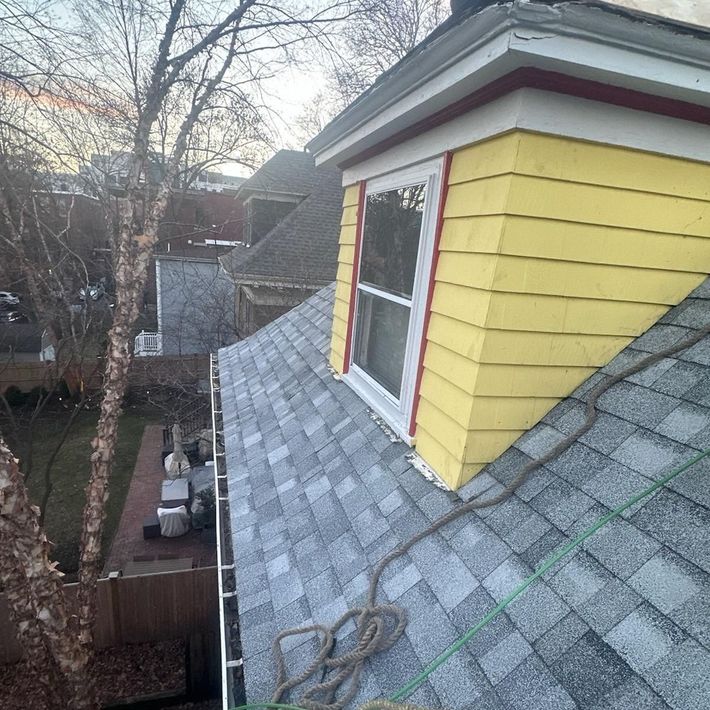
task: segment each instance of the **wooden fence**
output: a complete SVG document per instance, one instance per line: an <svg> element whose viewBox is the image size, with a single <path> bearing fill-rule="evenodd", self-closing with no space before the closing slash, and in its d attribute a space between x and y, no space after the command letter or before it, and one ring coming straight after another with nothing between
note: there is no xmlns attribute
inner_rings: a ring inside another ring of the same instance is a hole
<svg viewBox="0 0 710 710"><path fill-rule="evenodd" d="M182 571L113 579L100 579L98 587L98 608L95 635L97 648L104 648L123 644L162 641L218 631L219 623L217 577L216 566ZM0 594L0 664L16 662L21 658L21 650L16 638L16 630L10 619L4 595ZM77 584L67 584L65 588L70 605L76 604Z"/></svg>
<svg viewBox="0 0 710 710"><path fill-rule="evenodd" d="M134 358L129 369L129 387L136 387L140 388L159 385L190 385L199 380L209 379L209 355L187 355L185 356L159 356ZM17 387L23 392L28 392L37 387L51 388L57 375L56 367L53 363L39 362L8 362L0 364L0 393L4 393L10 385ZM84 386L93 391L100 389L104 366L102 358L83 363L81 376L84 380ZM72 371L73 379L78 379L78 373Z"/></svg>

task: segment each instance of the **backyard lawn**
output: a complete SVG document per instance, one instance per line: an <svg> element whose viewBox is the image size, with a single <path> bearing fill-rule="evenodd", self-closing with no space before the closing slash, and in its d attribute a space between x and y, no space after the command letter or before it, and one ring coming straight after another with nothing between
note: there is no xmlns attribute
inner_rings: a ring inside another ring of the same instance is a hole
<svg viewBox="0 0 710 710"><path fill-rule="evenodd" d="M47 510L45 528L49 539L54 545L52 556L59 564L59 568L67 575L66 581L74 581L78 565L82 513L85 500L84 489L88 480L89 470L90 441L95 434L97 411L87 411L80 414L72 429L53 466L52 475L54 486ZM145 425L154 421L143 415L128 412L121 416L119 427L119 438L110 484L110 490L104 534L104 553L107 552L121 515ZM60 416L46 417L41 426L37 426L33 470L29 483L29 490L34 502L39 504L44 490L44 467L54 447L53 442L58 440L64 422Z"/></svg>

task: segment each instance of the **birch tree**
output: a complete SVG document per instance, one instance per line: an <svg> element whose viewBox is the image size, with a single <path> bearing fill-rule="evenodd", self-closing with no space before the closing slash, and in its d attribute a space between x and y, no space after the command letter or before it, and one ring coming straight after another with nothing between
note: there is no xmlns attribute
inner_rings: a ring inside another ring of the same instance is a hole
<svg viewBox="0 0 710 710"><path fill-rule="evenodd" d="M32 507L16 460L0 438L0 574L27 656L45 682L58 707L96 708L96 694L90 673L106 501L131 356L133 328L138 317L159 228L172 190L178 185L187 159L209 165L211 149L204 139L216 116L229 119L229 129L243 137L242 146L261 141L260 108L252 91L259 81L293 59L294 48L305 41L319 41L335 21L349 15L345 0L313 8L286 0L276 2L201 0L101 0L76 4L68 18L51 13L51 5L0 0L0 53L13 59L14 70L3 69L3 75L29 103L31 119L14 127L19 133L35 139L58 168L86 163L91 153L120 154L123 165L111 244L115 299L112 322L108 331L99 419L92 449L82 528L77 615L70 615L36 508ZM21 56L29 43L37 50L31 58ZM66 25L59 41L54 21ZM84 176L96 181L96 172Z"/></svg>

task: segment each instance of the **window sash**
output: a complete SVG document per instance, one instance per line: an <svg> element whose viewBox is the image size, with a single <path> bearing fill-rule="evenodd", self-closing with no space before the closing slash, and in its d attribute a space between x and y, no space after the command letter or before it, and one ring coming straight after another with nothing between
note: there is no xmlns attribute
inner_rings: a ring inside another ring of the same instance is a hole
<svg viewBox="0 0 710 710"><path fill-rule="evenodd" d="M415 166L366 181L365 196L390 190L400 189L426 183L426 195L419 242L416 268L411 300L359 281L362 249L356 255L356 264L353 270L353 277L356 281L354 314L348 335L351 343L347 374L343 378L406 442L411 443L409 432L409 421L414 400L417 374L421 350L424 346L425 334L423 329L428 287L431 276L434 240L439 207L443 161L442 157ZM361 291L406 307L410 309L409 325L405 348L400 397L396 398L355 362L355 341L359 316L357 307ZM358 238L362 240L365 223L367 199L361 207L364 211Z"/></svg>

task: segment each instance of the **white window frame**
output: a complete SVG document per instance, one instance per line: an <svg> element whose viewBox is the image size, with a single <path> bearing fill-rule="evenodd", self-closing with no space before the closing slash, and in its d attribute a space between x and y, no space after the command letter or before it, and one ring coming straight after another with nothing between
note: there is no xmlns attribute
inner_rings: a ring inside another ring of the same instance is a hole
<svg viewBox="0 0 710 710"><path fill-rule="evenodd" d="M416 394L415 390L421 351L425 335L423 331L428 291L430 285L433 255L441 194L441 186L444 156L399 170L366 181L362 220L360 220L359 251L357 255L357 268L353 270L355 305L349 336L351 342L348 371L342 378L405 442L411 445L414 440L409 433L411 417ZM426 183L425 200L411 303L406 299L360 283L360 276L363 242L368 195L415 185ZM355 336L359 315L358 310L359 290L410 308L410 314L402 377L402 382L399 400L372 377L354 362L355 352Z"/></svg>

